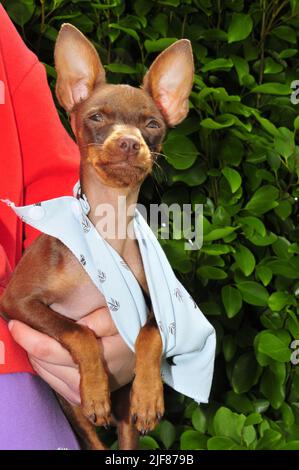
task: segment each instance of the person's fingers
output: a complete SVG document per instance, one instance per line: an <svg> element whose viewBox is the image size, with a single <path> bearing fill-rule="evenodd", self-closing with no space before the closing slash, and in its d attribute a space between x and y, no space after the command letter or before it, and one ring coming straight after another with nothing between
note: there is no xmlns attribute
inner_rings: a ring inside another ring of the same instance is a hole
<svg viewBox="0 0 299 470"><path fill-rule="evenodd" d="M62 347L60 343L47 335L39 332L33 329L27 325L17 320L13 320L9 322L9 328L15 341L27 351L27 353L37 358L50 363L63 365L72 367L76 367L68 351Z"/></svg>
<svg viewBox="0 0 299 470"><path fill-rule="evenodd" d="M54 375L53 375L45 369L41 367L39 363L31 358L31 363L34 369L40 377L48 383L52 389L53 389L60 395L73 405L80 405L80 395L73 390L63 381Z"/></svg>
<svg viewBox="0 0 299 470"><path fill-rule="evenodd" d="M41 368L65 383L69 388L79 395L80 378L79 369L73 368L74 367L64 366L58 365L43 361L38 359L33 356L29 356L30 361L34 366L38 365Z"/></svg>
<svg viewBox="0 0 299 470"><path fill-rule="evenodd" d="M87 326L94 331L97 337L101 337L114 335L118 333L118 331L113 321L110 313L108 307L103 307L96 310L87 315L78 321L78 323Z"/></svg>

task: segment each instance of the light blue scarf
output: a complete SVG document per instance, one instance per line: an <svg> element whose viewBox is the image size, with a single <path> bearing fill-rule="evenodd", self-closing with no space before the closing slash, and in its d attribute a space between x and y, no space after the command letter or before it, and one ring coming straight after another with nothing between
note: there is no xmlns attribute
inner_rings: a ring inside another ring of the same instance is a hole
<svg viewBox="0 0 299 470"><path fill-rule="evenodd" d="M134 217L134 230L140 249L153 308L163 343L163 354L161 373L166 384L199 403L207 403L209 396L213 374L215 347L215 331L175 275L158 241L142 215L136 209ZM65 196L32 205L17 207L10 201L5 201L23 221L42 232L57 238L66 245L79 261L96 286L105 298L112 317L119 332L130 348L134 351L135 342L141 327L145 324L148 311L142 291L133 273L118 253L100 235L87 217L90 209L86 197L75 197ZM78 183L74 189L74 194L78 195Z"/></svg>

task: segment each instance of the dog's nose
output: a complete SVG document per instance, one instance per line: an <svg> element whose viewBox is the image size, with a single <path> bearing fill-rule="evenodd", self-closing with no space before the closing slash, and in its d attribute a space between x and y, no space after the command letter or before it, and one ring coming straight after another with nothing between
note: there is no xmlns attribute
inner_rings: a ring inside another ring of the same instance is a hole
<svg viewBox="0 0 299 470"><path fill-rule="evenodd" d="M136 137L132 136L123 136L118 139L118 145L123 154L129 155L132 154L136 154L139 152L140 148L140 143Z"/></svg>

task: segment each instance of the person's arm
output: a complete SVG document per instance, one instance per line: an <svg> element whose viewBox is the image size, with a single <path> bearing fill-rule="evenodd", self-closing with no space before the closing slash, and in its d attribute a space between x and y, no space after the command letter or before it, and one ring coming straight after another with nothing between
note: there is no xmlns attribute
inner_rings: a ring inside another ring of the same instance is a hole
<svg viewBox="0 0 299 470"><path fill-rule="evenodd" d="M6 157L0 163L0 175L8 171L7 158L13 144L15 148L15 160L12 166L12 174L7 175L3 182L12 177L4 194L1 186L0 197L10 198L18 204L28 204L70 193L78 177L79 161L79 152L75 143L62 126L49 89L44 67L31 52L27 49L4 10L0 4L0 60L4 65L7 94L9 100L9 115L5 120L16 128L9 134L7 129L0 141L3 151L0 156ZM78 370L66 351L57 342L19 322L13 322L11 332L13 337L27 352L35 370L55 389L63 395L67 389L76 391L78 401L79 397L78 385L79 381ZM117 333L108 310L106 310L106 322L99 324L99 312L95 312L86 317L84 321L96 332L97 336L112 335L102 339L107 366L114 377L114 383L125 384L131 379L133 368L133 354ZM36 238L38 232L27 225L23 225L23 239L25 248ZM3 245L8 258L15 261L11 232L6 239L3 234ZM12 216L4 206L0 221ZM16 182L17 169L21 175ZM13 181L15 193L10 190ZM8 110L8 102L4 109Z"/></svg>
<svg viewBox="0 0 299 470"><path fill-rule="evenodd" d="M30 327L18 321L12 321L9 325L10 330L14 338L29 354L30 362L35 370L55 391L74 404L80 404L80 396L79 387L80 377L78 368L74 363L69 353L56 341L48 336L31 329ZM134 354L123 341L112 322L108 309L104 308L102 312L95 311L80 321L95 331L98 337L102 337L103 351L110 377L110 384L111 390L115 390L128 383L133 379L133 374L135 359Z"/></svg>

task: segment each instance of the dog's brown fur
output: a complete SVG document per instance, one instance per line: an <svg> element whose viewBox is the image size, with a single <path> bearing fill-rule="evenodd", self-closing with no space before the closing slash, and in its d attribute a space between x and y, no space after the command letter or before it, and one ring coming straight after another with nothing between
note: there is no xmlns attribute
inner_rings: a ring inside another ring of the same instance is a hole
<svg viewBox="0 0 299 470"><path fill-rule="evenodd" d="M140 185L146 176L151 172L155 157L160 150L166 127L175 125L185 118L188 110L188 97L191 90L193 78L193 60L189 40L180 40L158 56L145 77L142 90L126 85L110 85L105 82L105 72L95 49L89 41L73 26L66 24L61 29L55 48L55 62L57 73L57 98L71 116L71 121L81 153L81 168L80 175L83 192L87 194L91 208L89 218L96 223L95 209L98 202L109 202L119 194L125 195L128 200L136 202ZM96 309L106 305L105 300L91 281L81 265L66 247L55 238L42 234L25 253L1 299L0 310L4 317L21 321L59 341L70 353L74 361L79 367L81 378L80 386L81 406L73 406L61 398L62 406L80 438L84 447L90 449L105 449L96 433L94 425L105 426L112 422L118 426L119 447L123 449L135 449L138 442L138 433L153 429L164 412L163 387L160 372L162 341L152 312L141 330L135 345L136 358L135 377L132 387L126 386L110 395L108 376L100 344L91 330L75 321ZM137 242L128 238L124 241L107 239L125 260L143 289L148 293L146 279Z"/></svg>

